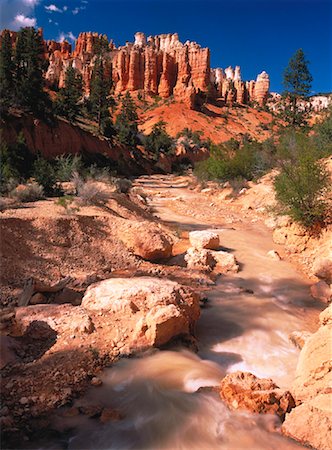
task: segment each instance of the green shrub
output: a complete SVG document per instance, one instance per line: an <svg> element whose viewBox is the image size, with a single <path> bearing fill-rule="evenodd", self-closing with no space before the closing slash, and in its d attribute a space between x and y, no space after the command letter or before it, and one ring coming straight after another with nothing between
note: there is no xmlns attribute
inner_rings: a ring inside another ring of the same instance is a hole
<svg viewBox="0 0 332 450"><path fill-rule="evenodd" d="M58 181L65 182L70 181L72 177L75 172L81 172L83 166L81 157L77 155L62 155L56 158L56 178Z"/></svg>
<svg viewBox="0 0 332 450"><path fill-rule="evenodd" d="M23 180L27 178L31 175L32 168L35 157L29 150L25 142L24 134L20 132L14 144L8 145L0 135L1 142L0 149L0 164L1 182L2 184L11 178L14 178L18 180Z"/></svg>
<svg viewBox="0 0 332 450"><path fill-rule="evenodd" d="M152 154L157 159L160 153L171 154L174 150L175 145L174 141L172 137L167 134L165 127L165 122L160 121L154 125L152 130L150 134L146 136L144 141L146 150Z"/></svg>
<svg viewBox="0 0 332 450"><path fill-rule="evenodd" d="M36 160L33 166L33 177L36 181L36 182L42 186L46 195L53 195L56 189L55 185L56 183L56 177L54 168L52 164L43 157L39 156Z"/></svg>
<svg viewBox="0 0 332 450"><path fill-rule="evenodd" d="M66 195L62 197L59 197L57 201L55 203L60 206L64 208L66 214L70 215L75 213L79 211L79 208L74 206L73 203L75 199L74 196L68 195Z"/></svg>
<svg viewBox="0 0 332 450"><path fill-rule="evenodd" d="M96 183L92 181L87 181L87 182L79 184L77 188L77 195L81 204L84 205L91 205L100 206L104 205L109 201L110 195Z"/></svg>
<svg viewBox="0 0 332 450"><path fill-rule="evenodd" d="M328 183L328 175L321 162L316 160L314 156L307 153L300 156L297 162L291 161L282 162L282 168L280 174L276 177L274 185L276 193L276 197L281 206L285 209L283 212L288 214L296 221L309 228L318 223L323 223L326 217L327 209L327 205L324 199L329 188Z"/></svg>
<svg viewBox="0 0 332 450"><path fill-rule="evenodd" d="M224 181L238 179L252 180L260 177L276 163L274 158L275 150L273 143L267 141L263 143L254 142L247 142L240 148L236 141L232 140L220 145L211 145L210 150L210 157L206 160L195 165L195 173L198 178L208 180L217 180Z"/></svg>
<svg viewBox="0 0 332 450"><path fill-rule="evenodd" d="M323 121L314 127L315 134L312 138L314 142L317 147L318 154L322 157L326 157L332 155L332 107L330 107L326 114L326 115Z"/></svg>

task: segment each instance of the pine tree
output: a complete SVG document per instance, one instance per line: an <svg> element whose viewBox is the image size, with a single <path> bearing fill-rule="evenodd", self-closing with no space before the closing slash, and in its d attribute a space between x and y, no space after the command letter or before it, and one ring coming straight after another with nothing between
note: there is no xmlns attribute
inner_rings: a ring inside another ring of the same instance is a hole
<svg viewBox="0 0 332 450"><path fill-rule="evenodd" d="M98 124L98 131L110 138L114 133L114 129L112 123L109 108L113 105L114 101L110 95L110 90L112 86L110 77L107 77L105 73L105 61L100 57L98 57L95 63L92 75L90 89L90 95L89 102L92 115L96 120Z"/></svg>
<svg viewBox="0 0 332 450"><path fill-rule="evenodd" d="M10 33L8 30L4 30L2 34L1 40L0 55L0 114L7 112L9 107L12 103L13 83L13 75L14 69L12 57L12 45Z"/></svg>
<svg viewBox="0 0 332 450"><path fill-rule="evenodd" d="M56 103L56 112L61 115L69 119L70 122L74 121L80 111L80 106L78 103L82 96L83 83L81 74L74 68L71 66L66 70L65 81L65 86L60 89Z"/></svg>
<svg viewBox="0 0 332 450"><path fill-rule="evenodd" d="M138 134L138 117L135 104L128 91L123 99L122 104L121 110L116 120L116 127L118 134L118 138L120 142L126 145L135 147L139 143Z"/></svg>
<svg viewBox="0 0 332 450"><path fill-rule="evenodd" d="M306 125L306 119L308 111L298 103L302 100L306 100L310 93L312 80L313 80L308 68L309 63L306 59L303 50L299 48L290 60L288 65L284 72L283 83L285 90L283 93L284 103L284 119L288 124L296 127Z"/></svg>
<svg viewBox="0 0 332 450"><path fill-rule="evenodd" d="M18 32L16 44L14 60L15 68L15 101L18 106L33 112L38 115L44 115L51 107L50 99L44 89L45 82L43 76L43 70L45 66L45 62L43 58L44 49L43 48L42 36L32 27L23 28Z"/></svg>
<svg viewBox="0 0 332 450"><path fill-rule="evenodd" d="M174 148L174 140L168 134L165 127L166 125L164 121L159 121L154 125L152 130L150 134L145 138L145 147L147 150L149 152L157 158L160 153L170 154Z"/></svg>
<svg viewBox="0 0 332 450"><path fill-rule="evenodd" d="M1 139L0 158L0 169L2 182L7 181L11 178L18 180L23 180L30 177L35 157L29 150L25 141L24 135L22 132L18 134L16 142L11 145L7 145L4 139Z"/></svg>

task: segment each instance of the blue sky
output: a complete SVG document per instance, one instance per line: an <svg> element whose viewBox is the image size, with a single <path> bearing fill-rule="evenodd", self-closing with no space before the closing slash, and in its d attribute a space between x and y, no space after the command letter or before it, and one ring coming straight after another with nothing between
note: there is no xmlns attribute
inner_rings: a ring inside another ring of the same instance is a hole
<svg viewBox="0 0 332 450"><path fill-rule="evenodd" d="M211 67L223 67L240 65L243 79L254 79L259 72L265 70L270 74L272 91L282 91L282 73L292 55L298 48L302 48L310 62L310 69L314 78L313 92L332 92L332 0L130 0L0 0L1 28L6 27L17 30L20 26L31 25L43 27L45 38L74 40L81 31L95 31L106 34L115 41L115 45L122 45L127 41L132 41L135 31L142 31L149 35L178 32L182 43L189 39L211 49Z"/></svg>

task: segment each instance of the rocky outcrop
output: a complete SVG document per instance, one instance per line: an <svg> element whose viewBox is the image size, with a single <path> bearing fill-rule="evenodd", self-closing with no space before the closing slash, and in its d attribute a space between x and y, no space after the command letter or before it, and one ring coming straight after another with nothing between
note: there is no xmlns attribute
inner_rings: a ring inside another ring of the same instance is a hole
<svg viewBox="0 0 332 450"><path fill-rule="evenodd" d="M282 430L284 434L298 441L302 444L320 450L330 450L332 447L332 416L331 412L332 398L332 394L327 394L323 395L320 395L309 401L293 409L286 417L286 419L282 426Z"/></svg>
<svg viewBox="0 0 332 450"><path fill-rule="evenodd" d="M291 411L295 404L294 400L289 391L283 391L270 379L260 379L251 373L243 372L236 372L227 375L221 382L220 389L220 396L227 404L232 409L238 409L247 410L256 413L261 413L276 414L283 420L286 413Z"/></svg>
<svg viewBox="0 0 332 450"><path fill-rule="evenodd" d="M288 414L282 427L282 432L305 445L308 445L319 450L326 450L332 448L332 416L331 412L332 396L331 392L332 374L332 362L331 358L332 338L332 305L331 305L320 314L320 322L321 326L318 331L306 339L297 365L295 381L291 390L298 406Z"/></svg>
<svg viewBox="0 0 332 450"><path fill-rule="evenodd" d="M270 83L268 74L264 71L258 75L256 81L253 80L245 82L241 80L241 71L239 65L234 68L229 67L224 70L220 68L212 69L211 74L211 80L216 90L218 97L224 100L225 103L231 106L235 103L242 104L256 102L259 106L263 106L266 104L269 94L269 87Z"/></svg>
<svg viewBox="0 0 332 450"><path fill-rule="evenodd" d="M134 329L128 340L128 345L137 347L158 346L166 343L175 336L190 334L200 314L199 297L189 289L169 280L146 277L138 278L122 278L110 279L91 285L87 290L82 302L82 307L89 311L97 312L112 317L116 314L121 315L121 320L132 324Z"/></svg>
<svg viewBox="0 0 332 450"><path fill-rule="evenodd" d="M49 63L45 76L51 86L62 87L64 83L65 72L70 64L82 73L86 95L89 95L91 78L96 56L102 51L108 76L112 78L114 90L117 94L127 91L143 91L148 94L160 96L165 99L173 95L176 100L184 102L192 108L199 104L199 99L203 92L208 97L222 97L227 104L239 103L241 104L255 101L262 106L266 101L269 89L269 76L264 72L258 76L256 81L245 82L241 80L241 74L238 65L234 70L230 67L224 71L220 68L211 70L210 65L210 52L208 48L203 48L195 42L189 42L181 43L177 33L145 37L144 33L136 33L134 43L127 42L124 46L116 47L112 41L108 42L107 37L97 33L85 32L79 35L73 53L68 42L58 43L54 41L46 41L45 46L45 56Z"/></svg>
<svg viewBox="0 0 332 450"><path fill-rule="evenodd" d="M294 383L292 389L293 394L297 402L303 402L325 392L331 384L332 380L332 362L331 358L332 338L332 304L320 315L321 326L317 332L307 339L301 352L296 371Z"/></svg>
<svg viewBox="0 0 332 450"><path fill-rule="evenodd" d="M85 95L89 96L92 73L97 55L103 54L106 76L112 79L114 91L118 94L127 91L143 91L148 94L157 95L166 98L172 96L179 101L183 101L193 109L198 105L203 92L203 98L222 98L227 105L255 102L262 107L266 103L269 92L269 76L265 71L258 75L256 81L242 81L240 67L221 69L210 69L210 50L202 47L195 42L188 41L181 43L177 33L146 37L142 32L136 33L134 43L127 42L124 46L115 47L113 40L109 42L107 36L92 32L81 32L78 37L73 52L68 42L44 41L43 57L48 63L45 76L50 86L60 88L64 86L65 74L68 67L73 66L82 74ZM11 32L13 43L15 45L17 33ZM43 35L42 28L38 32Z"/></svg>

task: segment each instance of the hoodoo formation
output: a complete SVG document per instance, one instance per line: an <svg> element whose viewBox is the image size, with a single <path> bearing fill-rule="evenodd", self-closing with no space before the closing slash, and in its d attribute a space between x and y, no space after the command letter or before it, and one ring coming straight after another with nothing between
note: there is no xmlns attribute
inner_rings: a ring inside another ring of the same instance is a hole
<svg viewBox="0 0 332 450"><path fill-rule="evenodd" d="M230 105L235 103L242 104L257 104L262 106L266 103L269 92L269 75L264 71L258 75L256 80L246 81L241 80L240 66L224 68L210 69L210 50L202 47L195 42L186 41L184 44L180 42L178 34L163 34L146 38L145 34L140 32L136 33L134 43L127 42L124 46L116 47L113 41L108 41L107 36L92 32L83 32L78 36L74 51L68 42L44 41L45 57L49 62L45 76L51 87L63 87L67 68L71 65L81 73L83 78L85 93L89 95L91 77L96 58L102 48L107 62L107 72L112 79L115 93L141 91L150 95L158 95L164 99L173 96L177 100L182 101L194 109L200 98L220 99Z"/></svg>

